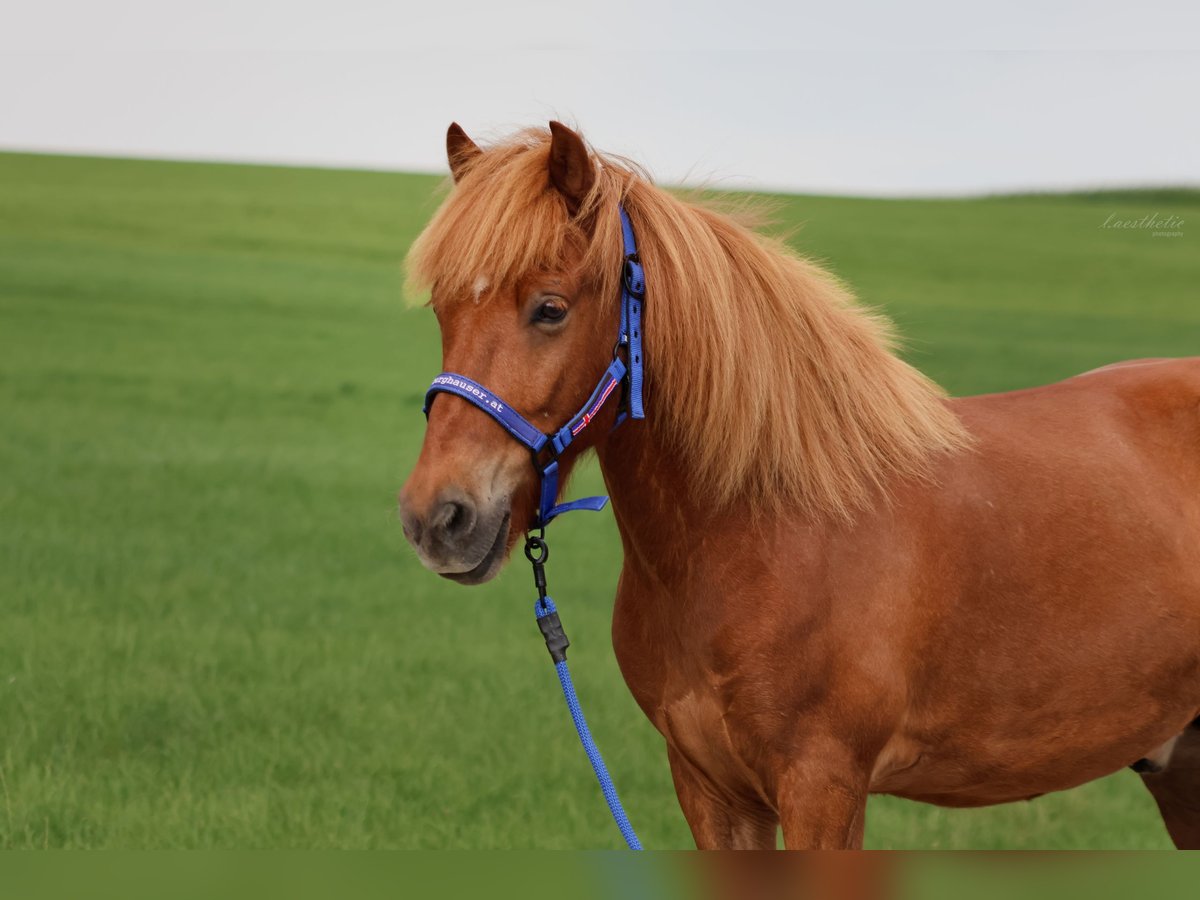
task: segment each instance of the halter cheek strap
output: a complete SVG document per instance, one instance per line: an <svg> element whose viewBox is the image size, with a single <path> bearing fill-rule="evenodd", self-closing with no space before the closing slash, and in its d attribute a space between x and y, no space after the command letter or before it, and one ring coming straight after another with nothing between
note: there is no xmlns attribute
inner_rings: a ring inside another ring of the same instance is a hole
<svg viewBox="0 0 1200 900"><path fill-rule="evenodd" d="M645 276L637 251L632 225L624 208L619 207L625 257L622 275L620 330L611 363L582 407L566 424L553 433L543 433L498 396L477 382L463 375L445 372L435 377L425 396L424 411L426 417L438 392L454 394L469 402L493 418L515 439L530 450L534 467L540 477L540 498L533 528L540 529L562 513L580 509L599 511L607 502L607 497L598 496L557 504L559 473L558 460L562 453L591 422L617 387L624 385L624 410L618 415L617 425L627 418L644 419L642 396L643 368L642 331L642 308L645 292ZM546 452L549 456L548 462L541 462Z"/></svg>
<svg viewBox="0 0 1200 900"><path fill-rule="evenodd" d="M643 373L642 326L642 306L644 301L646 284L644 272L637 249L632 224L624 209L619 207L625 257L622 281L622 296L619 344L625 346L629 362L627 403L629 416L635 419L644 419L642 392Z"/></svg>

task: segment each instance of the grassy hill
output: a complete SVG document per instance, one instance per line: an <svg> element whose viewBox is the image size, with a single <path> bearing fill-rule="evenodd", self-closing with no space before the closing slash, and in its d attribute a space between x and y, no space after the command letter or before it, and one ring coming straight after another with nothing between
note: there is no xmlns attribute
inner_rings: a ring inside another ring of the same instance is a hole
<svg viewBox="0 0 1200 900"><path fill-rule="evenodd" d="M393 498L422 441L421 396L441 356L432 314L400 302L402 253L436 205L436 178L391 174L0 154L0 724L0 847L616 847L619 843L568 720L532 618L528 572L516 566L486 588L462 589L422 571L402 541ZM1193 191L929 201L782 197L783 225L800 226L793 240L898 319L915 363L956 393L1004 390L1044 382L1125 357L1200 353L1200 195ZM554 583L573 642L573 670L592 724L645 844L658 849L691 846L671 788L662 742L627 694L614 662L607 628L620 551L608 514L556 524ZM880 797L871 801L867 838L870 847L1168 847L1165 834L1135 775L1123 773L1073 792L986 811L948 811ZM1108 218L1136 219L1157 211L1184 218L1181 237L1101 227ZM594 468L577 480L576 493L599 486Z"/></svg>

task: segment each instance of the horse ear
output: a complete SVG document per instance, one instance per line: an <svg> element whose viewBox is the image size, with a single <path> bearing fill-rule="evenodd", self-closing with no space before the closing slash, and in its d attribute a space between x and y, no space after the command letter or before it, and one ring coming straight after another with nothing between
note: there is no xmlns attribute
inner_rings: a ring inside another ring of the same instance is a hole
<svg viewBox="0 0 1200 900"><path fill-rule="evenodd" d="M446 140L447 157L453 178L456 183L461 179L469 165L482 151L456 122L452 122L447 131Z"/></svg>
<svg viewBox="0 0 1200 900"><path fill-rule="evenodd" d="M595 182L595 170L586 146L581 138L576 132L557 121L550 121L549 126L551 133L551 142L549 160L549 171L550 181L565 198L572 213L576 213Z"/></svg>

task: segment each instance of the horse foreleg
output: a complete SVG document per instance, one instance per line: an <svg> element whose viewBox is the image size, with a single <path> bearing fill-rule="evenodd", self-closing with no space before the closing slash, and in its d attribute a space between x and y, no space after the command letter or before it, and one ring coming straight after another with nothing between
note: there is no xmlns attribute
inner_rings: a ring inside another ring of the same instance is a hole
<svg viewBox="0 0 1200 900"><path fill-rule="evenodd" d="M778 803L785 845L790 850L821 849L861 849L864 835L869 776L852 766L838 766L828 759L807 759L792 763L778 782Z"/></svg>
<svg viewBox="0 0 1200 900"><path fill-rule="evenodd" d="M736 801L723 797L707 779L678 751L669 746L668 759L679 803L693 835L697 848L702 850L775 849L778 820L772 810L756 798L749 797Z"/></svg>
<svg viewBox="0 0 1200 900"><path fill-rule="evenodd" d="M1180 849L1200 849L1200 728L1193 724L1180 735L1162 771L1142 773L1142 780L1155 799L1167 830L1176 847Z"/></svg>

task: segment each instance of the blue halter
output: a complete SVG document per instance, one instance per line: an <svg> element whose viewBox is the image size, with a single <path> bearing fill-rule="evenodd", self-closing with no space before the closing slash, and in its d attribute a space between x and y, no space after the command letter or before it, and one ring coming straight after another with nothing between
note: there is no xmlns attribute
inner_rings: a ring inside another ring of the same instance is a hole
<svg viewBox="0 0 1200 900"><path fill-rule="evenodd" d="M643 849L620 801L611 778L584 718L567 666L566 651L569 645L553 601L548 595L544 566L550 551L544 539L544 528L557 516L576 509L601 510L607 502L607 496L588 497L560 504L556 503L559 479L558 459L565 450L592 421L619 384L624 386L624 408L618 415L617 426L627 418L644 419L643 398L642 306L645 294L645 280L630 219L623 207L619 207L624 253L621 294L620 327L611 362L585 404L564 426L549 435L539 430L494 393L466 376L444 371L435 378L425 396L424 411L426 418L437 393L451 393L463 398L496 420L511 436L529 449L540 481L539 505L525 543L525 555L532 565L538 595L534 612L558 675L561 687L576 729L614 819L630 849ZM549 457L542 462L546 449Z"/></svg>
<svg viewBox="0 0 1200 900"><path fill-rule="evenodd" d="M578 509L598 511L607 503L607 497L589 497L557 505L559 457L595 417L614 390L620 385L625 385L625 411L619 415L617 425L627 418L644 419L642 395L643 370L642 331L642 306L645 290L645 280L630 220L623 207L619 207L624 249L620 327L611 362L582 408L561 429L549 434L543 433L499 397L472 379L456 373L444 372L435 377L425 396L424 411L427 418L433 401L438 393L454 394L468 401L497 421L510 435L529 449L540 480L540 500L532 529L543 529L558 515ZM544 449L549 451L549 459L542 463Z"/></svg>

